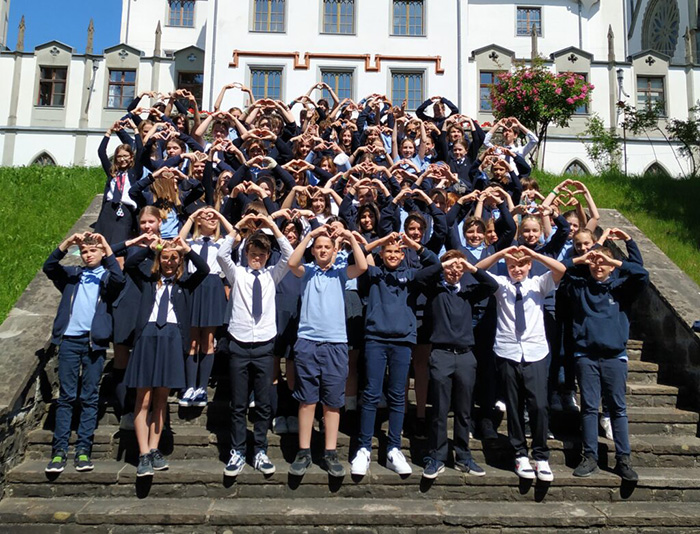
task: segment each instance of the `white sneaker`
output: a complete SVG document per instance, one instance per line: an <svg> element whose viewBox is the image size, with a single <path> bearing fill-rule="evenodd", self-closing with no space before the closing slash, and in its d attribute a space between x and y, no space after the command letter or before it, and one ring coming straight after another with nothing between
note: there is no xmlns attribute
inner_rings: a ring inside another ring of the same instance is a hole
<svg viewBox="0 0 700 534"><path fill-rule="evenodd" d="M274 465L269 459L265 452L260 451L255 455L254 462L254 468L264 474L269 475L274 473L276 469Z"/></svg>
<svg viewBox="0 0 700 534"><path fill-rule="evenodd" d="M515 463L515 471L518 476L525 479L535 479L536 475L529 461L528 457L517 457Z"/></svg>
<svg viewBox="0 0 700 534"><path fill-rule="evenodd" d="M192 400L195 394L195 390L192 386L185 391L185 392L179 400L178 402L179 406L186 407L192 406L191 405Z"/></svg>
<svg viewBox="0 0 700 534"><path fill-rule="evenodd" d="M352 460L351 467L351 475L365 476L367 473L370 465L371 459L371 454L369 450L363 447L357 451L355 458Z"/></svg>
<svg viewBox="0 0 700 534"><path fill-rule="evenodd" d="M505 413L506 411L506 406L504 402L499 400L495 404L495 408L499 410L500 412Z"/></svg>
<svg viewBox="0 0 700 534"><path fill-rule="evenodd" d="M294 416L288 416L286 419L287 431L291 434L298 434L299 432L299 426L298 417Z"/></svg>
<svg viewBox="0 0 700 534"><path fill-rule="evenodd" d="M237 476L244 470L245 464L245 459L238 451L232 450L230 459L224 471L225 476L233 477Z"/></svg>
<svg viewBox="0 0 700 534"><path fill-rule="evenodd" d="M135 431L134 422L134 413L126 413L121 416L119 428L126 431Z"/></svg>
<svg viewBox="0 0 700 534"><path fill-rule="evenodd" d="M541 481L549 482L553 481L554 477L550 467L548 461L544 460L545 461L536 461L536 465L535 469L537 478Z"/></svg>
<svg viewBox="0 0 700 534"><path fill-rule="evenodd" d="M609 417L600 417L600 426L604 432L605 438L610 440L614 440L613 429L612 431L611 421Z"/></svg>
<svg viewBox="0 0 700 534"><path fill-rule="evenodd" d="M388 451L387 456L387 460L386 467L394 471L400 475L408 475L412 473L412 469L402 452L397 448L395 447Z"/></svg>
<svg viewBox="0 0 700 534"><path fill-rule="evenodd" d="M289 431L286 418L283 416L278 416L273 419L272 429L274 433L279 435L288 433Z"/></svg>

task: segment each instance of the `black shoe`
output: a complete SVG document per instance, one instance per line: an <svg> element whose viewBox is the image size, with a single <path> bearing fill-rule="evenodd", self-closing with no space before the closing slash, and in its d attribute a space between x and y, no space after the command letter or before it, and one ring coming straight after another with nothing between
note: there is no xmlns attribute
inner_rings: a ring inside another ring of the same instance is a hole
<svg viewBox="0 0 700 534"><path fill-rule="evenodd" d="M333 450L334 451L326 451L323 458L324 468L328 473L331 476L340 478L345 476L346 472L344 466L340 462L338 458L337 451Z"/></svg>
<svg viewBox="0 0 700 534"><path fill-rule="evenodd" d="M633 482L638 481L638 475L633 469L631 465L630 455L623 455L618 458L614 471L617 474L624 480Z"/></svg>
<svg viewBox="0 0 700 534"><path fill-rule="evenodd" d="M90 459L89 454L84 450L75 451L76 453L74 460L74 466L76 470L80 472L85 471L90 471L94 469L94 466Z"/></svg>
<svg viewBox="0 0 700 534"><path fill-rule="evenodd" d="M417 418L416 420L414 432L414 438L419 439L427 439L427 424L425 418Z"/></svg>
<svg viewBox="0 0 700 534"><path fill-rule="evenodd" d="M586 455L574 471L573 475L577 477L587 477L598 472L599 470L597 463L597 461L594 457Z"/></svg>
<svg viewBox="0 0 700 534"><path fill-rule="evenodd" d="M61 473L65 468L67 461L67 456L65 451L56 451L53 455L51 460L45 469L45 473Z"/></svg>
<svg viewBox="0 0 700 534"><path fill-rule="evenodd" d="M493 424L493 420L486 418L481 421L480 426L481 436L483 440L498 440L498 434L495 430Z"/></svg>
<svg viewBox="0 0 700 534"><path fill-rule="evenodd" d="M296 476L303 476L307 470L312 464L312 460L310 452L306 451L299 451L296 456L294 462L290 465L289 470L289 474Z"/></svg>

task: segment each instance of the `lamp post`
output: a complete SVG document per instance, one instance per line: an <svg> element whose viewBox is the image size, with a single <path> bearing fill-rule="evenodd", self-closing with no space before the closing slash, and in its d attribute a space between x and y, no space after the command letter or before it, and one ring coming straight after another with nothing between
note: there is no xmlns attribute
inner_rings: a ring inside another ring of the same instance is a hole
<svg viewBox="0 0 700 534"><path fill-rule="evenodd" d="M629 95L625 92L623 87L624 79L624 72L622 68L618 68L616 71L618 86L618 109L623 110L624 101L623 100L623 96L629 98ZM624 173L627 177L627 162L626 139L626 122L627 121L623 120L623 157Z"/></svg>

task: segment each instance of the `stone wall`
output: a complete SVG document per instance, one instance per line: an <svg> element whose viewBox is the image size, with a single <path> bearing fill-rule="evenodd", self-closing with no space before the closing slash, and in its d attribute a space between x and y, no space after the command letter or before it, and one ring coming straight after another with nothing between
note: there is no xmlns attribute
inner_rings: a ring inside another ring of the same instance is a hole
<svg viewBox="0 0 700 534"><path fill-rule="evenodd" d="M601 210L600 227L617 227L628 233L640 247L646 268L649 272L651 283L636 303L632 320L632 337L645 341L642 359L659 364L659 383L680 387L679 406L696 411L700 410L700 337L692 329L693 321L700 319L700 287L683 272L649 239L635 226L616 210Z"/></svg>
<svg viewBox="0 0 700 534"><path fill-rule="evenodd" d="M5 473L15 465L21 462L26 445L27 432L37 427L41 422L50 405L53 394L58 390L57 359L53 358L55 350L50 344L50 337L53 321L60 297L59 293L43 273L39 272L24 292L0 327L0 425L0 486L4 481ZM90 230L89 225L96 220L102 198L100 194L93 201L88 209L72 228L70 233ZM69 256L64 262L79 264L79 256Z"/></svg>

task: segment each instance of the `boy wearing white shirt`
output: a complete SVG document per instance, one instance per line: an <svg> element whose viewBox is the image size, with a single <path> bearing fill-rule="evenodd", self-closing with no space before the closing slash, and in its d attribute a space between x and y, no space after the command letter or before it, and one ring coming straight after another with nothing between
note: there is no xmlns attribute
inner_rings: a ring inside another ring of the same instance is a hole
<svg viewBox="0 0 700 534"><path fill-rule="evenodd" d="M254 435L254 468L267 475L274 473L275 467L266 455L267 443L267 432L270 425L271 411L268 391L272 382L274 341L277 334L275 297L277 285L288 272L287 262L294 250L270 217L259 215L248 215L237 224L221 246L217 255L217 259L231 286L232 315L228 327L230 361L229 366L232 395L231 410L231 457L224 471L225 476L236 476L241 473L245 465L246 435L246 416L249 394L249 373L252 377L255 400ZM271 251L270 238L261 231L257 231L247 238L245 246L247 267L236 265L231 256L232 247L239 238L240 229L250 221L271 230L279 245L281 253L279 261L273 266L266 266Z"/></svg>
<svg viewBox="0 0 700 534"><path fill-rule="evenodd" d="M553 480L553 475L548 463L549 451L547 446L548 420L547 382L548 376L548 346L545 333L542 305L546 295L555 289L565 272L565 266L554 259L541 255L526 247L513 246L498 252L479 262L476 267L486 270L504 257L509 276L497 276L490 273L500 288L494 293L498 304L496 337L494 348L506 398L509 439L515 451L515 471L520 477L530 479L538 478L548 482ZM532 454L537 466L533 471L529 459L521 415L526 401L532 427ZM543 275L528 277L533 258L551 270Z"/></svg>

